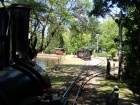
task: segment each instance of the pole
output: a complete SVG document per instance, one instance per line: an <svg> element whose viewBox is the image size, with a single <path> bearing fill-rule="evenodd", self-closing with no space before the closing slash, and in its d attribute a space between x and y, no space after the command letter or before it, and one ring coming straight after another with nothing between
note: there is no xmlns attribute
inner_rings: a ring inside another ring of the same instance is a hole
<svg viewBox="0 0 140 105"><path fill-rule="evenodd" d="M122 11L121 9L120 14L119 27L119 62L118 75L118 80L120 80L122 69L122 23L121 25L122 17Z"/></svg>
<svg viewBox="0 0 140 105"><path fill-rule="evenodd" d="M97 49L96 53L96 57L98 57L98 43L99 33L98 35L97 33L95 38L97 39L96 46L96 51Z"/></svg>
<svg viewBox="0 0 140 105"><path fill-rule="evenodd" d="M96 57L98 57L98 37L97 40L97 52Z"/></svg>

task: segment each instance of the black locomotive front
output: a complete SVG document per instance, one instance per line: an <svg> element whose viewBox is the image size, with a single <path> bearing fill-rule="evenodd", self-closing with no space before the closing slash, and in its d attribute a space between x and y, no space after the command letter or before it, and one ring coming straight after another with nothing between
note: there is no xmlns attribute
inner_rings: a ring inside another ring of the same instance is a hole
<svg viewBox="0 0 140 105"><path fill-rule="evenodd" d="M51 85L50 80L45 70L44 70L39 66L33 63L29 57L28 54L28 39L29 23L30 7L26 5L17 4L13 4L9 6L11 7L5 8L7 7L0 8L0 105L18 105L24 101L25 100L35 96L42 95L45 93L49 92L51 88Z"/></svg>

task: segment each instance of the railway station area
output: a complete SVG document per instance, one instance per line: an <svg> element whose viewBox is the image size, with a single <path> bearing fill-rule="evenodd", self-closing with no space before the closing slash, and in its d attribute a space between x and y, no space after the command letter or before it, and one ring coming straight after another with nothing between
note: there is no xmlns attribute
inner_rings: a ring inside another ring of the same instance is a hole
<svg viewBox="0 0 140 105"><path fill-rule="evenodd" d="M140 45L140 0L0 0L0 105L140 105Z"/></svg>

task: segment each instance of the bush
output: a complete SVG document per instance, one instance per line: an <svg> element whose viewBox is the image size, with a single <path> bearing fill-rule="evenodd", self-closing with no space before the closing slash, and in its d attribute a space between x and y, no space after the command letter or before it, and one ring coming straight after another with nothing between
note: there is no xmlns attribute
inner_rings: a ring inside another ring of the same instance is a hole
<svg viewBox="0 0 140 105"><path fill-rule="evenodd" d="M99 57L106 57L107 55L107 53L103 52L105 53L98 53L98 58ZM97 53L94 53L93 55L95 58Z"/></svg>

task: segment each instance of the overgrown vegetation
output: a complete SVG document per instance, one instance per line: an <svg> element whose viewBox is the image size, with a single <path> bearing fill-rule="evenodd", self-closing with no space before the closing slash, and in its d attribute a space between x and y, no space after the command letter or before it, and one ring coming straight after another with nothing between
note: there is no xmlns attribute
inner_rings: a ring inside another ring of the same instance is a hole
<svg viewBox="0 0 140 105"><path fill-rule="evenodd" d="M135 92L137 91L133 91L138 94L139 94L139 102L140 100L140 84L138 84L138 81L140 81L140 52L140 30L140 1L138 0L129 0L125 1L119 0L94 0L94 7L92 11L91 10L91 15L93 14L97 16L104 16L107 14L108 14L112 17L114 17L114 14L112 14L112 10L110 9L116 8L114 7L118 8L125 13L125 16L122 17L122 22L121 24L126 28L125 35L126 39L123 42L123 49L125 53L124 64L125 65L124 72L124 76L125 82L129 83L130 85L138 88L137 90L139 91ZM120 24L120 20L116 20L115 18L117 24Z"/></svg>
<svg viewBox="0 0 140 105"><path fill-rule="evenodd" d="M74 53L78 50L83 47L88 47L93 50L97 50L97 40L96 35L99 34L99 49L106 51L114 57L117 50L118 45L113 42L114 38L118 36L117 25L121 23L125 30L123 30L123 52L125 52L124 61L123 80L129 84L134 86L138 90L133 92L139 94L140 99L140 83L139 85L140 77L140 21L140 0L125 0L127 1L121 0L94 0L92 4L90 0L42 0L44 1L38 0L9 0L8 3L20 3L29 4L32 8L31 12L30 27L31 41L30 46L36 54L41 51L44 51L48 53L52 53L56 47L61 47L65 48L68 52L72 52ZM104 17L109 14L114 20L116 24L111 20L107 21L101 25L95 16L100 16ZM121 10L125 16L123 15L122 20L114 18L115 14L112 15L114 8Z"/></svg>
<svg viewBox="0 0 140 105"><path fill-rule="evenodd" d="M119 93L119 101L120 105L124 105L129 104L127 105L136 104L138 103L138 99L133 93L130 89L128 85L124 83L121 83L115 80L110 80L104 79L103 81L102 79L100 86L97 90L99 94L105 95L107 93L111 93L113 90L114 86L118 86L119 87L119 91L116 93Z"/></svg>

